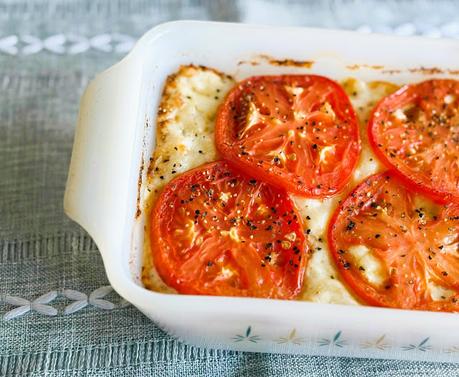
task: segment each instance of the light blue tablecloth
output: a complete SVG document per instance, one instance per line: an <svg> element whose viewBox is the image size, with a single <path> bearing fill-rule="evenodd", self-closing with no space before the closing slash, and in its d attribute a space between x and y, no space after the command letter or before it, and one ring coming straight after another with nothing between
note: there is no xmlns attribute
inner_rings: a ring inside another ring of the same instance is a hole
<svg viewBox="0 0 459 377"><path fill-rule="evenodd" d="M416 33L432 36L459 36L459 10L454 1L322 1L313 2L256 0L250 1L154 1L88 0L74 1L2 0L0 4L0 376L24 375L33 376L105 375L116 376L257 376L458 376L459 365L316 357L249 354L198 349L180 344L161 331L134 308L126 305L109 287L97 248L85 232L63 215L62 200L80 95L88 81L97 73L120 59L138 37L155 24L172 19L207 19L288 25L301 25L358 29L365 32L374 30L408 35Z"/></svg>

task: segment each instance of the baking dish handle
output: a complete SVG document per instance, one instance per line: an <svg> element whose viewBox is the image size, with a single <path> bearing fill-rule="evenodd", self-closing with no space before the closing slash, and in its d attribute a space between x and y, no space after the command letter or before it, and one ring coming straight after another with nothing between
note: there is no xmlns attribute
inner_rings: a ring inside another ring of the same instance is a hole
<svg viewBox="0 0 459 377"><path fill-rule="evenodd" d="M122 61L96 77L87 87L81 100L80 108L64 201L64 209L67 215L82 226L93 238L101 251L111 250L111 243L120 241L115 235L123 234L122 229L126 220L130 174L134 156L132 152L134 143L139 102L139 92L141 72L141 60L131 53Z"/></svg>

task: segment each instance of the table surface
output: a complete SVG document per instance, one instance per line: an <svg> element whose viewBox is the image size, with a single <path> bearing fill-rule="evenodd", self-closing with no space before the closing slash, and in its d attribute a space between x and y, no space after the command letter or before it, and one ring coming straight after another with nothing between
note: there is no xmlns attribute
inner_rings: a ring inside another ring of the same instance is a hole
<svg viewBox="0 0 459 377"><path fill-rule="evenodd" d="M137 38L155 24L175 19L203 19L285 25L297 25L355 29L365 32L375 31L408 35L417 34L452 37L459 37L459 5L453 1L338 1L285 1L264 0L240 1L90 0L71 1L3 0L0 4L0 376L65 376L69 375L114 376L256 376L336 376L458 376L459 369L456 365L342 358L253 354L199 349L181 344L171 338L113 292L109 286L97 247L86 233L63 215L62 202L80 95L94 75L117 61L130 49Z"/></svg>

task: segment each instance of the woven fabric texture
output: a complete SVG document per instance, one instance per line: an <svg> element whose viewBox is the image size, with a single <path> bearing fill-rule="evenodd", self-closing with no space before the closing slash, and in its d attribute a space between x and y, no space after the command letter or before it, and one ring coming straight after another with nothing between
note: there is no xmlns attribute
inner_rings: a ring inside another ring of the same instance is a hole
<svg viewBox="0 0 459 377"><path fill-rule="evenodd" d="M0 4L0 376L307 376L458 376L458 365L340 358L253 354L199 349L181 344L160 330L133 307L128 305L110 289L97 248L88 235L63 215L62 202L80 95L94 75L119 60L130 48L135 40L155 24L175 19L204 19L286 25L303 25L437 36L459 36L459 5L453 1L345 1L253 0L249 1L159 0L106 1L102 0L2 0Z"/></svg>

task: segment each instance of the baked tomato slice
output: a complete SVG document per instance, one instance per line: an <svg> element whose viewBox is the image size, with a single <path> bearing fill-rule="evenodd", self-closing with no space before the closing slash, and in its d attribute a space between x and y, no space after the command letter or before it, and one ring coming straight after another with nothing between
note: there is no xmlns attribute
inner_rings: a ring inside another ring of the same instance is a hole
<svg viewBox="0 0 459 377"><path fill-rule="evenodd" d="M358 159L360 149L359 130L356 116L348 97L339 84L325 77L312 75L284 75L282 76L262 76L249 78L237 84L228 95L218 112L216 124L216 142L217 148L222 156L250 174L298 195L313 197L328 197L341 190L349 179Z"/></svg>
<svg viewBox="0 0 459 377"><path fill-rule="evenodd" d="M354 190L334 213L328 229L328 239L331 253L344 280L355 294L365 302L372 305L400 308L445 311L459 311L459 206L455 204L440 206L407 189L393 172L387 172L369 177Z"/></svg>
<svg viewBox="0 0 459 377"><path fill-rule="evenodd" d="M160 194L151 216L151 250L154 263L161 278L180 293L233 296L246 296L287 299L293 299L300 291L307 259L309 254L300 217L287 192L246 176L223 160L205 165L185 173L169 183Z"/></svg>
<svg viewBox="0 0 459 377"><path fill-rule="evenodd" d="M396 170L397 174L412 188L427 195L435 200L445 203L449 201L459 201L459 80L434 79L411 85L405 86L393 94L386 97L375 107L370 118L368 131L371 145L375 152L385 165Z"/></svg>

